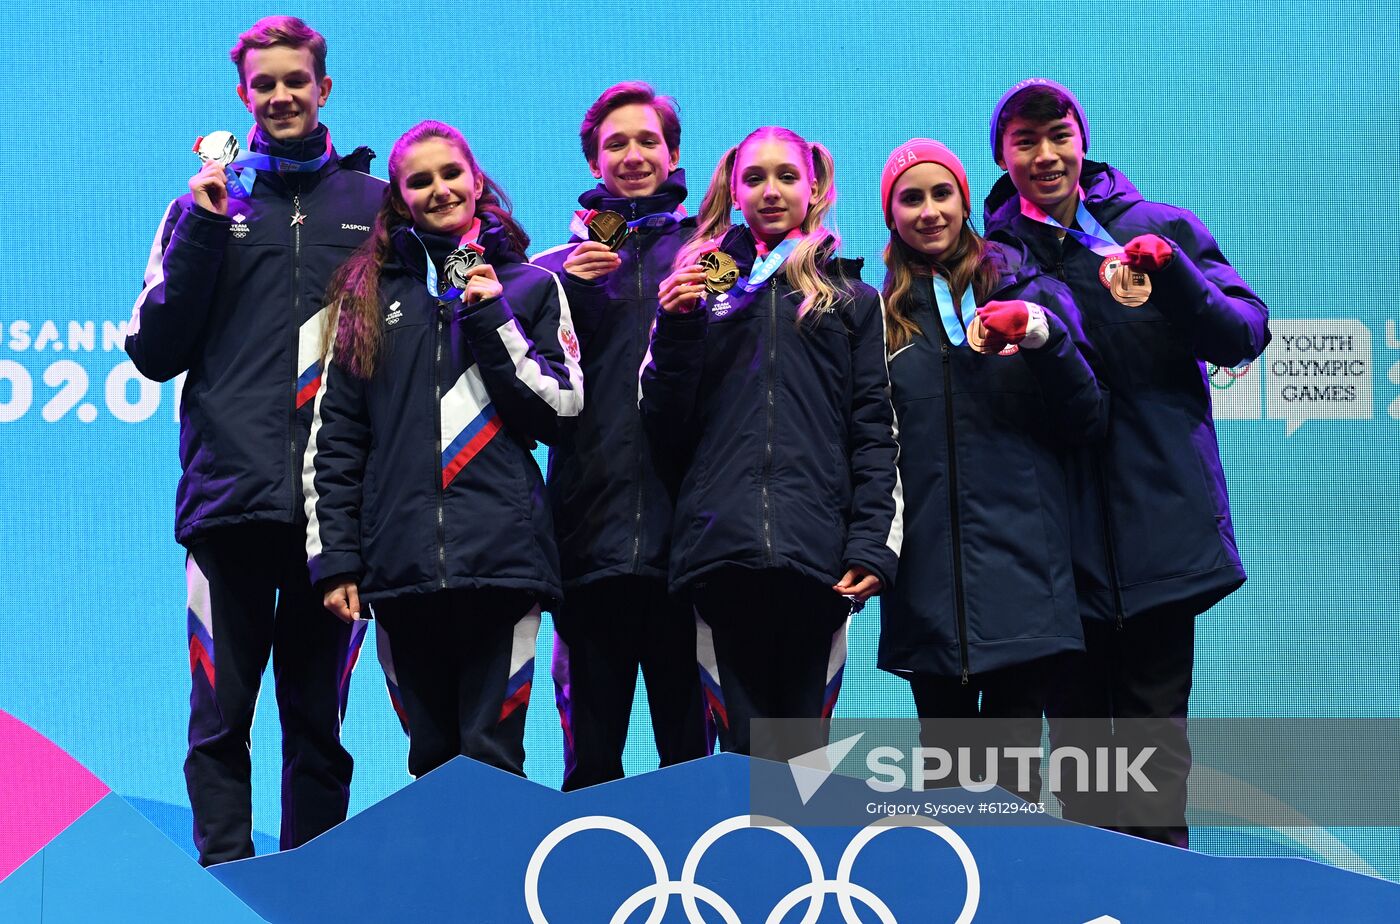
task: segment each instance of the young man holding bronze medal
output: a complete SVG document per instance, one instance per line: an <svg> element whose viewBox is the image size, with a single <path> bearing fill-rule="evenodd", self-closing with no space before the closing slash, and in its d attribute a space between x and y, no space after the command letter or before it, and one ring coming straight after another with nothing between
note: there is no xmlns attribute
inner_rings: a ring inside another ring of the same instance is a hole
<svg viewBox="0 0 1400 924"><path fill-rule="evenodd" d="M988 236L1011 235L1024 243L1035 261L1069 285L1099 359L1096 371L1111 396L1107 437L1069 464L1075 580L1087 650L1052 688L1048 711L1055 746L1119 746L1134 754L1149 746L1157 749L1141 768L1157 793L1061 793L1065 816L1186 848L1186 782L1192 761L1186 721L1194 654L1195 618L1243 584L1245 575L1235 541L1203 364L1231 367L1255 359L1269 342L1268 309L1228 263L1208 230L1188 210L1145 200L1119 171L1085 158L1090 136L1082 107L1066 87L1035 77L1016 84L998 101L991 118L991 142L996 162L1007 171L985 201Z"/></svg>
<svg viewBox="0 0 1400 924"><path fill-rule="evenodd" d="M160 382L186 373L181 406L180 456L183 471L177 491L176 539L186 546L187 614L192 685L186 776L200 861L205 865L252 856L250 734L260 680L272 653L283 738L281 849L298 846L345 819L353 761L339 741L351 667L358 653L365 623L340 621L326 611L308 576L301 480L303 455L320 375L324 289L331 274L366 236L385 185L364 172L374 154L364 147L341 159L318 115L332 88L325 70L326 40L298 18L274 15L242 34L230 54L240 74L237 92L257 123L246 155L229 132L216 132L195 143L204 165L189 182L190 193L171 202L158 229L127 333L126 350L141 373Z"/></svg>
<svg viewBox="0 0 1400 924"><path fill-rule="evenodd" d="M569 439L552 448L548 489L555 518L566 600L555 616L556 634L553 669L565 743L565 792L623 777L622 762L638 669L643 672L661 767L701 757L713 751L713 731L704 705L696 659L695 624L691 610L666 592L672 505L666 461L654 456L638 412L638 371L644 361L658 304L658 286L695 226L682 207L687 191L679 160L680 125L674 101L641 82L625 82L606 89L587 111L579 131L583 153L599 185L580 195L570 243L538 255L534 262L561 275L575 317L589 399Z"/></svg>

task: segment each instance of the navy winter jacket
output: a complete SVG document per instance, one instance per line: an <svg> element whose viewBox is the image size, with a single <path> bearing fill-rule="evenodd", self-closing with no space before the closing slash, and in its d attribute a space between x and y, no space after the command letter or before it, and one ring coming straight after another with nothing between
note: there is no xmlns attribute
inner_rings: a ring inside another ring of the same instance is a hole
<svg viewBox="0 0 1400 924"><path fill-rule="evenodd" d="M658 285L669 273L676 253L694 231L695 219L686 217L679 222L637 227L618 251L622 263L617 270L597 280L586 281L564 274L563 265L579 239L536 256L533 262L561 275L582 347L582 365L588 392L587 405L570 434L552 449L547 490L554 515L565 587L580 586L607 576L633 575L665 579L672 517L672 496L644 430L637 404L638 373L648 349L651 327L658 309ZM612 197L602 184L578 197L584 209L611 210L631 220L677 211L687 194L683 170L675 170L651 197L631 199Z"/></svg>
<svg viewBox="0 0 1400 924"><path fill-rule="evenodd" d="M1211 410L1206 362L1231 367L1256 358L1269 342L1267 307L1227 262L1207 228L1188 210L1144 200L1128 180L1109 165L1086 160L1081 180L1087 209L1121 245L1142 234L1156 234L1170 243L1174 259L1151 277L1151 298L1135 309L1118 303L1099 280L1100 257L1068 236L1061 243L1051 229L1021 215L1019 197L1007 176L998 181L985 203L989 233L1008 233L1025 242L1035 261L1068 284L1100 362L1095 370L1113 396L1105 441L1081 455L1070 468L1076 584L1084 616L1117 621L1156 609L1198 615L1240 586L1246 578L1237 549Z"/></svg>
<svg viewBox="0 0 1400 924"><path fill-rule="evenodd" d="M884 345L883 316L879 295L859 281L860 261L830 260L826 271L852 290L836 309L797 325L800 296L781 271L750 295L737 287L686 315L658 312L649 361L642 371L641 410L651 438L686 463L677 501L670 562L670 585L679 591L720 568L787 569L833 585L850 566L860 565L875 573L888 588L894 579L902 534L901 499ZM747 228L740 225L724 236L722 246L746 277L755 259L755 243Z"/></svg>
<svg viewBox="0 0 1400 924"><path fill-rule="evenodd" d="M311 416L310 400L320 376L323 293L330 276L365 238L383 198L385 182L364 173L374 153L363 147L342 160L334 155L317 173L279 175L260 171L248 199L229 198L227 217L205 211L187 194L170 203L152 246L144 284L128 326L125 348L137 369L148 378L162 382L186 372L180 408L180 463L175 522L176 539L187 545L212 528L250 522L302 523L300 468ZM253 150L298 160L313 160L326 150L324 126L309 138L287 144L254 138Z"/></svg>
<svg viewBox="0 0 1400 924"><path fill-rule="evenodd" d="M922 331L890 358L890 376L899 432L905 535L895 587L882 598L879 666L903 674L962 676L1000 669L1083 647L1070 550L1069 503L1063 460L1068 446L1102 437L1108 408L1089 363L1078 313L1064 285L1040 272L1018 244L987 243L988 255L1000 272L1000 281L984 301L1022 299L1044 307L1050 335L1044 345L1008 356L979 354L965 345L952 347L943 331L930 277L916 279L907 313Z"/></svg>
<svg viewBox="0 0 1400 924"><path fill-rule="evenodd" d="M424 248L405 226L393 233L394 255L382 271L383 341L378 366L368 381L352 376L332 358L318 394L304 475L311 577L322 586L337 578L354 578L368 601L450 589L500 587L530 590L548 601L561 597L557 552L541 474L530 453L537 441L552 442L582 407L582 380L567 302L557 278L512 250L498 224L490 224L480 239L504 289L502 296L475 304L442 303L426 293ZM438 268L456 241L424 233Z"/></svg>

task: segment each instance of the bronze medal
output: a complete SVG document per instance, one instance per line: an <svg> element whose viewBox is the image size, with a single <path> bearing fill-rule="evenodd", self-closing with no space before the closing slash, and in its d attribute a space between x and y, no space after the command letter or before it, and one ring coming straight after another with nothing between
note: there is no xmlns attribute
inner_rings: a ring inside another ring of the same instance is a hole
<svg viewBox="0 0 1400 924"><path fill-rule="evenodd" d="M966 331L968 345L973 351L985 354L995 352L988 347L988 334L980 317L974 316L971 322L967 324Z"/></svg>
<svg viewBox="0 0 1400 924"><path fill-rule="evenodd" d="M469 279L468 274L470 270L484 262L482 255L476 250L470 247L463 246L453 251L446 259L444 265L444 275L447 286L451 288L463 289L467 286Z"/></svg>
<svg viewBox="0 0 1400 924"><path fill-rule="evenodd" d="M1152 287L1150 277L1145 273L1133 269L1123 262L1122 254L1106 257L1100 268L1100 280L1119 303L1127 307L1138 307L1144 304L1151 295Z"/></svg>
<svg viewBox="0 0 1400 924"><path fill-rule="evenodd" d="M697 262L705 272L704 286L709 293L718 295L726 292L737 283L739 272L736 262L725 252L717 250L704 254Z"/></svg>
<svg viewBox="0 0 1400 924"><path fill-rule="evenodd" d="M625 218L616 212L608 211L600 211L593 215L587 223L590 240L605 244L610 250L617 251L626 239L630 231Z"/></svg>

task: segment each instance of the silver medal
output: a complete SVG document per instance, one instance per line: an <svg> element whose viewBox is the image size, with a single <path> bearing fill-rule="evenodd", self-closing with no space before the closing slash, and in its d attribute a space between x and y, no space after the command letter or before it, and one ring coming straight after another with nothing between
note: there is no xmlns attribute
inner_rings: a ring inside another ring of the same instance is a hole
<svg viewBox="0 0 1400 924"><path fill-rule="evenodd" d="M226 167L233 163L240 153L240 146L236 137L231 132L219 130L202 137L196 143L195 152L203 162L216 162Z"/></svg>

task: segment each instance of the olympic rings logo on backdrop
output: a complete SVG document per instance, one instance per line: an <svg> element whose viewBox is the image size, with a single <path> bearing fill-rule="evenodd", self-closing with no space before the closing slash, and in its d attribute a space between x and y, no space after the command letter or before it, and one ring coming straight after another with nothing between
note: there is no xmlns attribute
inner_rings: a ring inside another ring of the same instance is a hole
<svg viewBox="0 0 1400 924"><path fill-rule="evenodd" d="M797 829L776 819L759 815L738 815L717 823L698 838L685 859L679 880L672 881L664 859L655 843L635 825L611 816L578 817L559 826L540 842L528 863L524 884L526 905L532 924L551 924L540 906L539 881L544 862L557 845L573 835L588 830L612 831L634 841L651 864L656 883L638 890L622 902L611 919L611 924L624 924L635 911L650 901L653 907L644 924L661 924L672 896L680 896L689 924L705 924L697 902L702 901L720 914L726 924L744 924L729 903L715 891L695 881L698 866L706 851L727 834L750 828L770 831L792 843L806 862L812 881L789 892L775 905L765 921L776 924L804 900L809 904L800 924L814 924L820 917L827 895L835 895L846 924L861 924L852 900L857 900L875 913L881 924L899 924L888 906L871 891L851 881L852 868L863 847L880 834L897 827L921 827L948 843L960 860L966 880L966 899L954 924L972 922L980 899L980 874L970 848L958 834L934 818L904 815L882 818L862 828L848 844L839 861L835 879L827 880L815 848Z"/></svg>
<svg viewBox="0 0 1400 924"><path fill-rule="evenodd" d="M1248 373L1252 365L1251 363L1247 363L1237 368L1222 367L1215 364L1208 364L1207 371L1211 387L1217 390L1227 390ZM1216 377L1223 374L1224 382L1220 383Z"/></svg>

